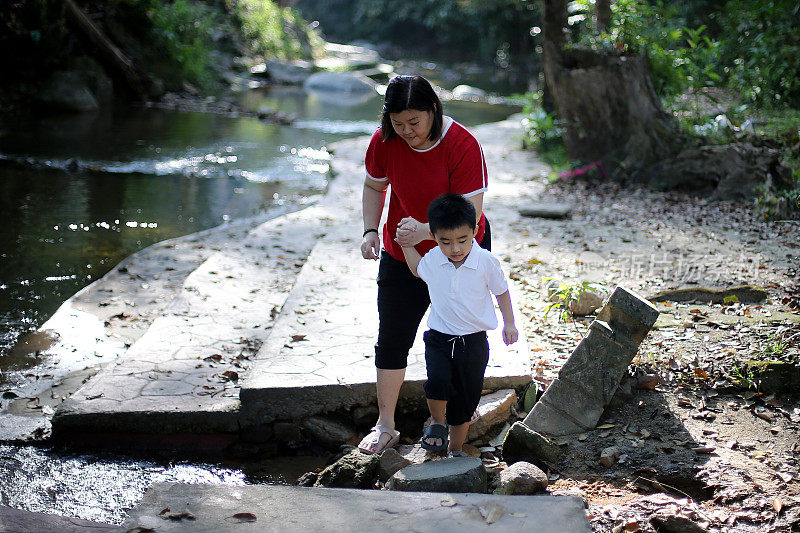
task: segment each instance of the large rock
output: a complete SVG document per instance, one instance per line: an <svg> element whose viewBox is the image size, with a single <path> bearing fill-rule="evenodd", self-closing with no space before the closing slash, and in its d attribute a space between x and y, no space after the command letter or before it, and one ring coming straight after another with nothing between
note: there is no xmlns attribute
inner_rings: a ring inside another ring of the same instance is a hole
<svg viewBox="0 0 800 533"><path fill-rule="evenodd" d="M376 475L380 458L376 455L364 454L357 450L353 450L320 472L314 485L316 487L363 488L371 488L372 482Z"/></svg>
<svg viewBox="0 0 800 533"><path fill-rule="evenodd" d="M515 404L517 399L514 389L504 389L482 396L477 409L479 417L471 423L468 431L467 440L471 441L485 434L493 427L502 424L509 418L511 407Z"/></svg>
<svg viewBox="0 0 800 533"><path fill-rule="evenodd" d="M540 468L528 462L521 461L513 464L500 472L498 488L494 492L494 494L516 495L533 494L545 491L548 485L548 477Z"/></svg>
<svg viewBox="0 0 800 533"><path fill-rule="evenodd" d="M113 98L113 82L99 63L90 57L86 56L81 56L70 61L70 70L78 73L97 101L101 104L109 103Z"/></svg>
<svg viewBox="0 0 800 533"><path fill-rule="evenodd" d="M305 89L321 92L365 93L374 94L376 83L368 77L356 73L348 72L317 72L308 77L303 84Z"/></svg>
<svg viewBox="0 0 800 533"><path fill-rule="evenodd" d="M561 457L561 451L559 447L542 434L536 432L526 425L521 422L516 422L507 433L502 445L503 447L503 458L508 462L517 459L529 459L535 462L544 463L554 463Z"/></svg>
<svg viewBox="0 0 800 533"><path fill-rule="evenodd" d="M580 433L594 428L605 408L609 404L640 344L658 318L659 311L649 302L625 289L617 287L590 327L589 333L578 345L559 373L525 419L525 425L538 432L556 436Z"/></svg>
<svg viewBox="0 0 800 533"><path fill-rule="evenodd" d="M487 474L480 458L450 458L408 466L395 473L389 480L387 486L390 490L407 491L432 492L481 493L485 493L487 486Z"/></svg>
<svg viewBox="0 0 800 533"><path fill-rule="evenodd" d="M99 107L99 103L85 82L82 74L75 71L56 71L50 77L39 94L39 99L45 104L58 110L83 112L97 110Z"/></svg>
<svg viewBox="0 0 800 533"><path fill-rule="evenodd" d="M328 419L320 416L312 416L303 421L303 429L313 440L322 445L329 448L337 448L343 444L347 443L356 437L356 431L347 425L335 420Z"/></svg>
<svg viewBox="0 0 800 533"><path fill-rule="evenodd" d="M252 74L266 74L272 82L280 84L298 85L302 85L314 71L314 66L310 62L304 61L299 61L285 62L272 59L267 59L264 64L258 65L250 69Z"/></svg>
<svg viewBox="0 0 800 533"><path fill-rule="evenodd" d="M686 149L672 159L665 159L654 165L641 175L647 175L651 185L665 189L683 189L698 194L709 194L713 200L730 200L751 199L759 193L760 188L788 188L791 184L791 170L780 162L781 156L780 150L764 147L758 147L746 142L737 142L726 145L716 146L706 146Z"/></svg>
<svg viewBox="0 0 800 533"><path fill-rule="evenodd" d="M594 292L587 290L585 290L580 293L579 298L570 300L567 305L568 310L575 316L586 316L595 312L602 304L602 298Z"/></svg>

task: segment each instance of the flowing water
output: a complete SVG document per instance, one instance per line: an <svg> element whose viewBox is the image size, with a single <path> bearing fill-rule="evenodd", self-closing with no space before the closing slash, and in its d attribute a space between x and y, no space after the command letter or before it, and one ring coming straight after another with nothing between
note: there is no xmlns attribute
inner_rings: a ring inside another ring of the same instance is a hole
<svg viewBox="0 0 800 533"><path fill-rule="evenodd" d="M120 106L99 113L31 118L23 124L0 122L0 372L21 371L37 361L13 359L11 349L20 336L37 328L70 296L104 274L125 257L155 242L213 227L233 220L252 219L254 224L303 204L326 189L329 163L327 144L344 138L372 133L376 129L382 100L378 94L356 99L310 94L298 88L253 89L240 95L241 106L246 110L277 109L297 117L291 127L267 123L254 118ZM257 466L192 463L163 463L113 455L73 454L47 448L0 445L0 504L108 522L119 522L153 481L210 482L214 483L293 482L299 474L321 465L321 459L291 457L259 462ZM503 119L520 108L511 105L452 101L444 103L446 113L468 126Z"/></svg>

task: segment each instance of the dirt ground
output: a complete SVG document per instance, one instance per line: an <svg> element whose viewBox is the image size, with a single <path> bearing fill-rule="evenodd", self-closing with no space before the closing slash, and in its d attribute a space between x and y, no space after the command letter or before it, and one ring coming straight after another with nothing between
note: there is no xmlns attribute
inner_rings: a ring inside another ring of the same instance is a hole
<svg viewBox="0 0 800 533"><path fill-rule="evenodd" d="M498 195L492 224L518 235L506 258L523 299L521 305L537 380L548 383L586 332L592 316L574 321L557 307L547 311L547 286L589 284L602 297L620 284L648 298L660 291L687 287L717 289L747 284L765 287L769 298L758 303L667 302L656 304L663 315L641 346L623 386L594 431L560 440L565 456L550 472L550 492L583 495L594 531L800 531L800 437L800 312L800 223L763 220L746 205L708 201L677 193L657 192L635 186L532 177L522 195ZM530 202L563 202L573 206L571 217L560 220L519 216L516 209ZM601 463L601 452L613 446L610 467Z"/></svg>

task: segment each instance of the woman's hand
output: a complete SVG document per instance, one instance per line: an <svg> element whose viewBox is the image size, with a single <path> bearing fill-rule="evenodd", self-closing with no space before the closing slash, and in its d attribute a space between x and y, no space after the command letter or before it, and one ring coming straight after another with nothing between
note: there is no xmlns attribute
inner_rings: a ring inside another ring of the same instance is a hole
<svg viewBox="0 0 800 533"><path fill-rule="evenodd" d="M422 223L411 217L407 217L402 219L398 225L396 233L396 240L400 246L407 247L414 246L425 240L430 238L430 232L427 224Z"/></svg>
<svg viewBox="0 0 800 533"><path fill-rule="evenodd" d="M374 231L366 233L363 238L360 249L364 259L371 259L375 260L379 259L380 243L380 238L378 233Z"/></svg>

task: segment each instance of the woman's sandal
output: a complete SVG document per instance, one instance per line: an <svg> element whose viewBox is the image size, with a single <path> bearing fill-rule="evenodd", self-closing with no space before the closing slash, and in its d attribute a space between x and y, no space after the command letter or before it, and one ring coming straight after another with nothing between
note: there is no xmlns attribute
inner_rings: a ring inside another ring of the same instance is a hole
<svg viewBox="0 0 800 533"><path fill-rule="evenodd" d="M431 451L443 451L447 449L448 445L448 429L446 425L434 423L427 426L424 430L423 435L419 441L422 448ZM440 445L429 444L425 441L430 439L440 439L441 443Z"/></svg>
<svg viewBox="0 0 800 533"><path fill-rule="evenodd" d="M399 442L400 435L399 431L390 428L382 425L375 425L370 431L362 440L359 445L359 450L366 454L377 454L382 452L387 449L392 447ZM381 447L381 441L384 435L389 435L389 440Z"/></svg>

